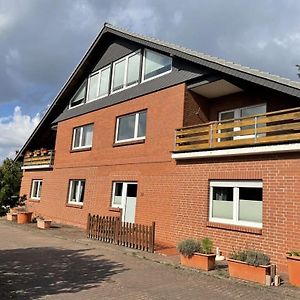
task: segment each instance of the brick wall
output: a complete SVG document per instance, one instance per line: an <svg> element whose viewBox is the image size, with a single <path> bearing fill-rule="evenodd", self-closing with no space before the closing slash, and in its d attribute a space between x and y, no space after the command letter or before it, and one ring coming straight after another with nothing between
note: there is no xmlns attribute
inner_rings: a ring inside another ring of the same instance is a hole
<svg viewBox="0 0 300 300"><path fill-rule="evenodd" d="M177 162L171 159L174 140L174 129L183 126L183 107L189 107L192 112L196 106L185 101L187 93L184 84L161 91L62 122L58 126L54 171L25 171L20 194L29 194L32 179L44 179L40 202L28 201L30 208L36 213L60 222L85 227L88 213L99 214L119 214L109 210L111 198L113 181L138 181L138 190L136 212L136 222L146 224L156 221L156 236L158 241L167 242L174 245L183 238L209 236L226 256L232 249L253 248L264 251L271 256L273 262L278 263L280 271L286 271L285 254L287 250L300 248L299 224L300 216L300 154L260 156L195 160ZM263 181L263 227L262 231L241 227L217 225L208 223L209 187L209 179L251 180L258 179ZM115 121L117 116L136 111L147 108L147 127L146 140L143 144L113 147ZM73 127L94 122L93 150L75 153L70 152ZM84 204L82 208L67 206L67 196L69 179L86 179L86 186ZM195 96L192 101L199 101Z"/></svg>

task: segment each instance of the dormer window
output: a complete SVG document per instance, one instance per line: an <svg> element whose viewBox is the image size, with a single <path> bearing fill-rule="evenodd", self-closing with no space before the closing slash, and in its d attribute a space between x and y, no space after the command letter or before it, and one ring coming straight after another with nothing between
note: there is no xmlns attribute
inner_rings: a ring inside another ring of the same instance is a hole
<svg viewBox="0 0 300 300"><path fill-rule="evenodd" d="M110 68L110 66L101 69L91 74L88 81L88 85L87 102L93 101L106 96L108 95L109 89Z"/></svg>
<svg viewBox="0 0 300 300"><path fill-rule="evenodd" d="M77 91L71 100L69 106L69 108L72 108L82 104L84 104L86 89L86 82L84 82Z"/></svg>
<svg viewBox="0 0 300 300"><path fill-rule="evenodd" d="M130 86L132 86L138 83L139 82L140 72L140 64L141 58L140 51L138 51L127 56L113 63L112 88L112 93L126 88Z"/></svg>
<svg viewBox="0 0 300 300"><path fill-rule="evenodd" d="M171 71L172 69L172 58L168 56L152 51L148 49L145 49L144 55L143 70L143 81L147 81L148 80L153 79Z"/></svg>

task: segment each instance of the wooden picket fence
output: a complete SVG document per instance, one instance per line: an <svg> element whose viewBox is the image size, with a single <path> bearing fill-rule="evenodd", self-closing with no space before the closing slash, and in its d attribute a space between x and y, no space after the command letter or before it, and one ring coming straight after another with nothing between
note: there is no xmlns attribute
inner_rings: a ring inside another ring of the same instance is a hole
<svg viewBox="0 0 300 300"><path fill-rule="evenodd" d="M141 250L153 253L154 251L155 229L155 221L150 226L132 223L122 222L119 217L105 216L93 215L89 214L87 222L87 237L109 243L112 243L135 249Z"/></svg>

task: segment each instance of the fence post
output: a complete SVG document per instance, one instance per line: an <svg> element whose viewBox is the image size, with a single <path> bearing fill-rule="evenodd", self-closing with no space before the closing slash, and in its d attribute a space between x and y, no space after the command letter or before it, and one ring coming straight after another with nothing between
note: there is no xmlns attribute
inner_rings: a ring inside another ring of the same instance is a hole
<svg viewBox="0 0 300 300"><path fill-rule="evenodd" d="M152 222L151 230L150 243L150 249L149 249L151 253L154 253L155 236L155 222Z"/></svg>
<svg viewBox="0 0 300 300"><path fill-rule="evenodd" d="M90 237L90 214L88 214L87 220L87 224L86 231L87 237Z"/></svg>
<svg viewBox="0 0 300 300"><path fill-rule="evenodd" d="M120 218L116 217L115 228L114 240L114 244L118 244L119 240L119 236L120 224Z"/></svg>

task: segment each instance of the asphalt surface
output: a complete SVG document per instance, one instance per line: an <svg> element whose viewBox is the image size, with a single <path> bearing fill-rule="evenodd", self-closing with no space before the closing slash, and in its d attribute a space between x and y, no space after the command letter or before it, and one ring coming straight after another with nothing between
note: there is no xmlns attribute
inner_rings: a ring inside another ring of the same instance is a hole
<svg viewBox="0 0 300 300"><path fill-rule="evenodd" d="M116 299L121 300L130 299L203 299L207 300L214 299L223 300L244 299L266 300L275 299L300 299L300 290L286 285L279 287L267 287L226 278L217 273L196 272L191 270L183 269L160 255L137 252L119 246L104 244L98 241L85 240L84 232L72 227L55 228L45 231L36 229L34 225L19 225L0 219L0 299L94 299Z"/></svg>

